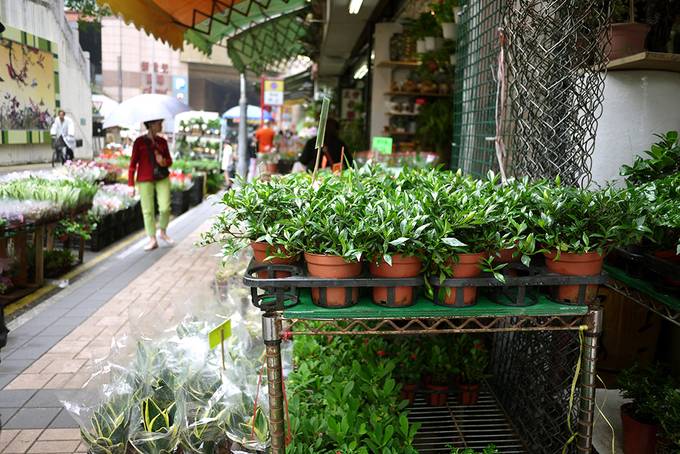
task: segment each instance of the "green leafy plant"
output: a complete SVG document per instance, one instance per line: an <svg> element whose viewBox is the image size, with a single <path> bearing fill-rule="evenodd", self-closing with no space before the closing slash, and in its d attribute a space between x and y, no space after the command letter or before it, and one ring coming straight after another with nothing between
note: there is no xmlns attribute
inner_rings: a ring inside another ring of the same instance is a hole
<svg viewBox="0 0 680 454"><path fill-rule="evenodd" d="M422 146L426 149L430 148L435 151L440 155L440 162L448 162L453 138L453 110L451 106L451 101L444 98L428 103L420 107L419 114L416 120L416 135Z"/></svg>
<svg viewBox="0 0 680 454"><path fill-rule="evenodd" d="M95 410L91 418L89 427L82 427L80 431L82 439L86 443L93 454L123 454L127 452L127 442L130 419L131 399L129 394L115 396Z"/></svg>
<svg viewBox="0 0 680 454"><path fill-rule="evenodd" d="M663 408L662 417L660 419L661 430L663 438L672 445L671 449L680 450L680 388L667 386L662 396Z"/></svg>
<svg viewBox="0 0 680 454"><path fill-rule="evenodd" d="M455 22L454 8L459 6L459 0L443 0L434 2L430 6L438 23L451 23Z"/></svg>
<svg viewBox="0 0 680 454"><path fill-rule="evenodd" d="M461 375L461 379L464 384L478 384L484 379L487 368L489 364L489 354L482 340L463 335L457 337L459 356L461 363L460 369Z"/></svg>
<svg viewBox="0 0 680 454"><path fill-rule="evenodd" d="M408 19L403 21L404 27L404 31L415 39L419 39L431 36L441 36L441 29L438 25L435 15L430 12L421 12L416 19Z"/></svg>
<svg viewBox="0 0 680 454"><path fill-rule="evenodd" d="M677 202L680 198L680 173L659 179L632 189L643 196L645 200L645 211L650 230L646 236L652 243L654 249L663 250L675 250L676 254L680 255L680 206Z"/></svg>
<svg viewBox="0 0 680 454"><path fill-rule="evenodd" d="M637 364L620 372L617 380L623 397L628 399L632 399L632 412L631 416L638 421L650 424L655 424L659 422L660 417L663 413L664 392L672 385L672 379L666 370L659 364L652 364L648 366L641 366Z"/></svg>
<svg viewBox="0 0 680 454"><path fill-rule="evenodd" d="M630 184L635 185L648 182L673 174L680 172L680 144L677 131L670 131L663 135L655 134L660 140L651 146L650 150L645 151L647 158L637 156L632 166L623 165L621 169L621 175L625 177Z"/></svg>
<svg viewBox="0 0 680 454"><path fill-rule="evenodd" d="M476 451L471 448L457 448L453 446L450 446L451 449L450 454L497 454L500 452L494 444L490 444L481 451Z"/></svg>

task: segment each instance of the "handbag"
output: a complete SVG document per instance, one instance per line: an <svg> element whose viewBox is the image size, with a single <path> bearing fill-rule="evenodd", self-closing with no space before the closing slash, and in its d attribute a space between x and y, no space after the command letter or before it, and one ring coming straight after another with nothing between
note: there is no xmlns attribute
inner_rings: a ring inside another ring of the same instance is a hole
<svg viewBox="0 0 680 454"><path fill-rule="evenodd" d="M146 137L145 139L150 155L153 166L153 177L154 181L163 180L169 176L169 171L168 167L164 167L159 165L156 159L154 151L156 147L155 143L150 138Z"/></svg>

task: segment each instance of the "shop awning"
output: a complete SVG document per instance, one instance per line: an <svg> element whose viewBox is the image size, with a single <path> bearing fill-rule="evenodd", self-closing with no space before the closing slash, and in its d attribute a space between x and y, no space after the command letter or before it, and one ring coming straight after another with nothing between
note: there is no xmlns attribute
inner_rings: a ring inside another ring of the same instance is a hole
<svg viewBox="0 0 680 454"><path fill-rule="evenodd" d="M107 4L115 14L121 15L126 22L131 23L177 49L181 49L185 40L209 55L213 46L231 35L244 33L249 28L301 9L306 5L306 0L134 0L97 0L102 5Z"/></svg>

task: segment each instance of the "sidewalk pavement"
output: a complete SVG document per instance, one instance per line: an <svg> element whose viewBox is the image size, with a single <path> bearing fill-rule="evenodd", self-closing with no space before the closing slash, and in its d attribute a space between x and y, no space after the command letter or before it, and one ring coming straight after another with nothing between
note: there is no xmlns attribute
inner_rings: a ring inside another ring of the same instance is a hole
<svg viewBox="0 0 680 454"><path fill-rule="evenodd" d="M22 325L11 330L7 347L1 351L0 376L0 420L0 453L64 453L87 452L81 441L77 424L63 408L57 397L78 391L88 380L94 359L108 355L113 337L125 334L129 329L128 314L155 313L160 324L170 324L185 314L174 314L174 303L186 301L192 294L205 293L213 283L218 263L215 247L197 248L194 243L208 226L210 216L218 211L208 200L172 222L169 229L177 245L148 252L142 251L144 239L95 267L89 274L35 309L35 315Z"/></svg>
<svg viewBox="0 0 680 454"><path fill-rule="evenodd" d="M51 163L43 163L25 164L5 166L0 166L0 175L14 172L27 171L47 170L52 168Z"/></svg>

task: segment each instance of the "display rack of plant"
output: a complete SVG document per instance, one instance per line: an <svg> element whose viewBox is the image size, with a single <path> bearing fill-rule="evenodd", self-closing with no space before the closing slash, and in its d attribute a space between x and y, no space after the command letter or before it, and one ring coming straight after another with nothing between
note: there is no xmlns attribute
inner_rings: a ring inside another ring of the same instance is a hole
<svg viewBox="0 0 680 454"><path fill-rule="evenodd" d="M190 206L194 206L199 205L203 201L204 191L204 186L206 177L206 173L194 173L192 179L193 185L191 189Z"/></svg>
<svg viewBox="0 0 680 454"><path fill-rule="evenodd" d="M460 369L459 402L463 405L474 405L478 401L480 385L485 378L486 370L489 364L489 354L482 340L464 335L456 337L456 344L457 356L460 361L459 371Z"/></svg>

